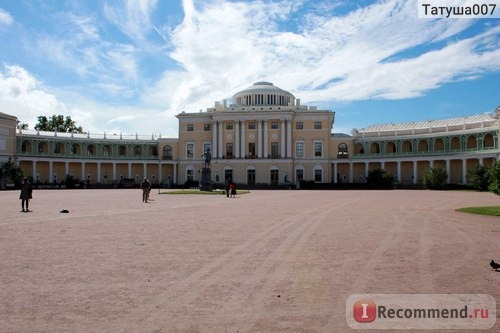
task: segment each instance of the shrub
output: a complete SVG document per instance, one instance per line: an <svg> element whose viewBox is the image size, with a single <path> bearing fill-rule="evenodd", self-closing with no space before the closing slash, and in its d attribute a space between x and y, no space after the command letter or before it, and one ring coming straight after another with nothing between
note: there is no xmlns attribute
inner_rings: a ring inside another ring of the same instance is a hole
<svg viewBox="0 0 500 333"><path fill-rule="evenodd" d="M468 177L469 182L474 189L481 191L487 191L488 189L489 184L490 180L489 174L489 170L487 167L483 166L477 166L475 169L469 172Z"/></svg>
<svg viewBox="0 0 500 333"><path fill-rule="evenodd" d="M385 172L386 171L380 168L378 168L368 172L367 181L368 185L378 188L390 188L393 186L394 180L394 176L391 175Z"/></svg>
<svg viewBox="0 0 500 333"><path fill-rule="evenodd" d="M438 167L434 168L432 168L427 172L425 173L424 178L424 184L426 188L433 189L440 189L444 188L445 185L447 180L448 175L445 169Z"/></svg>
<svg viewBox="0 0 500 333"><path fill-rule="evenodd" d="M495 162L489 170L488 175L489 173L489 181L490 181L489 185L488 190L498 195L500 195L500 161L495 161Z"/></svg>

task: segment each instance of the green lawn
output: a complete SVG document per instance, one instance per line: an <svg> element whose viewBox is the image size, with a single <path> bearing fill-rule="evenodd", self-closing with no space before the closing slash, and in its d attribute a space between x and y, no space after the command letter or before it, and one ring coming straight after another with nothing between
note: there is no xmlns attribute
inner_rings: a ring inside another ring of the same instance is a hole
<svg viewBox="0 0 500 333"><path fill-rule="evenodd" d="M500 206L488 206L484 207L466 207L458 209L456 210L458 211L467 213L483 215L496 216L500 216Z"/></svg>

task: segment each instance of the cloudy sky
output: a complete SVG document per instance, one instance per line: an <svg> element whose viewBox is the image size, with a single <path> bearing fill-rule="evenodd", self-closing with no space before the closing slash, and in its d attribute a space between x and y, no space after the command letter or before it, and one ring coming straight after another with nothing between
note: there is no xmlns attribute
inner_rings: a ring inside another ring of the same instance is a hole
<svg viewBox="0 0 500 333"><path fill-rule="evenodd" d="M302 103L336 111L336 119L333 131L346 133L372 124L436 119L492 112L500 103L500 19L418 19L417 1L273 0L249 1L198 0L15 0L0 0L0 112L14 115L33 129L38 115L67 114L86 130L93 132L154 133L170 137L178 136L176 113L203 110L257 81L269 81L299 97Z"/></svg>

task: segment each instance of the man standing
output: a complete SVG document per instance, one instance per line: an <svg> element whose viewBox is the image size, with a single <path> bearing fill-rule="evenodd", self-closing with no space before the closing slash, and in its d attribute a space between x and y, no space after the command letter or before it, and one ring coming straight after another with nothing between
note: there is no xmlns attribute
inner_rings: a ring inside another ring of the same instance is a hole
<svg viewBox="0 0 500 333"><path fill-rule="evenodd" d="M20 197L21 201L22 211L20 212L30 212L29 207L29 200L32 199L32 187L27 178L25 176L22 181Z"/></svg>
<svg viewBox="0 0 500 333"><path fill-rule="evenodd" d="M144 178L140 185L140 187L142 191L142 201L146 203L148 202L150 189L151 189L151 185L149 182L146 178Z"/></svg>

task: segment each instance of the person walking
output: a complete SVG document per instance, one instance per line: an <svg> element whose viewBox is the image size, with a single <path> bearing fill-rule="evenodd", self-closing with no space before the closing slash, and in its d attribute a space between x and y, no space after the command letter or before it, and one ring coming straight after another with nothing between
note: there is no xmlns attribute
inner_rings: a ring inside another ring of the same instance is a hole
<svg viewBox="0 0 500 333"><path fill-rule="evenodd" d="M30 212L29 207L29 200L32 199L32 187L29 181L25 176L22 181L20 197L21 201L22 211L20 212Z"/></svg>
<svg viewBox="0 0 500 333"><path fill-rule="evenodd" d="M142 201L146 203L148 202L150 189L151 189L151 185L149 182L146 178L144 178L140 185L140 187L142 191Z"/></svg>

